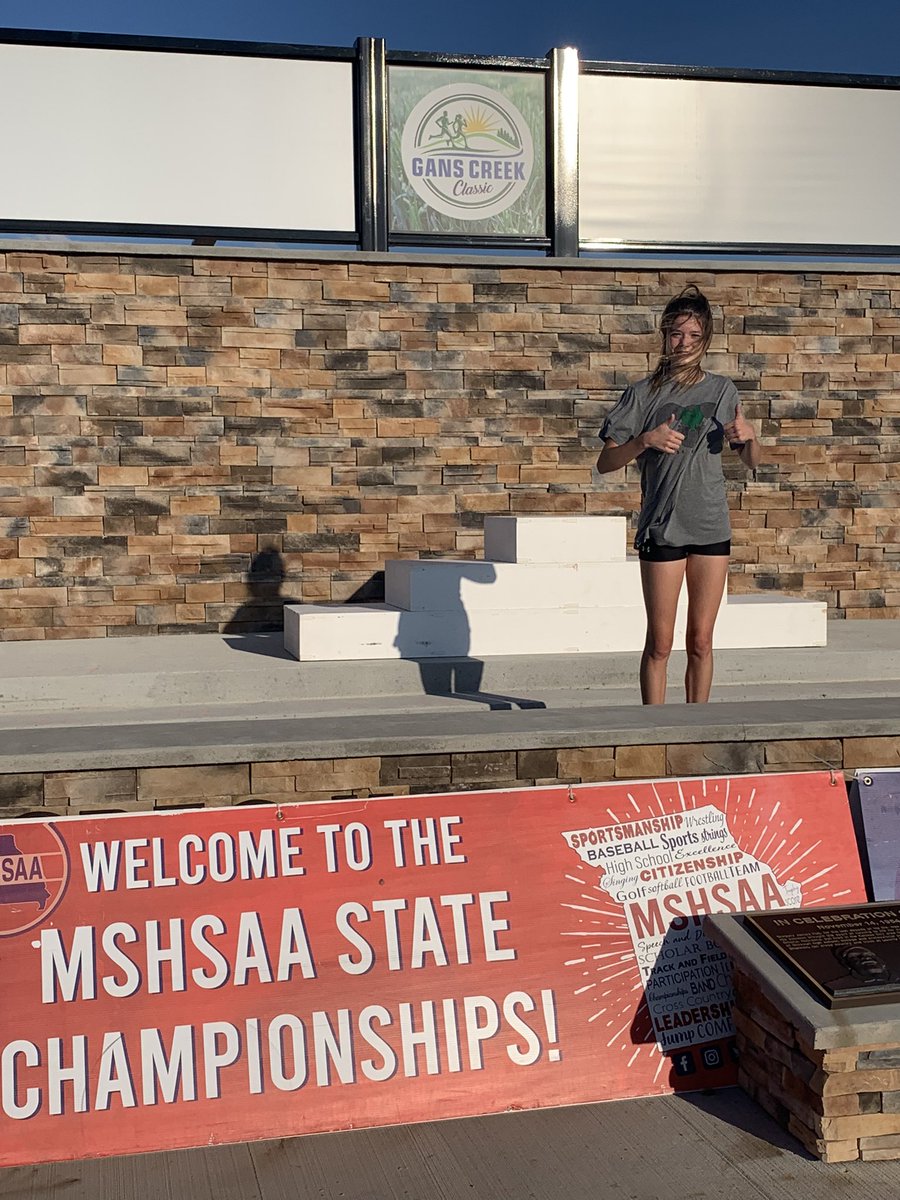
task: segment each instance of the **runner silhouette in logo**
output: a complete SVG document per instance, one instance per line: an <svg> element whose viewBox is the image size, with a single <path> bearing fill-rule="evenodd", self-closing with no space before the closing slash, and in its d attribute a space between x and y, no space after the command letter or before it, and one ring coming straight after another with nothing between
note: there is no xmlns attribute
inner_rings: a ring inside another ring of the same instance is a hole
<svg viewBox="0 0 900 1200"><path fill-rule="evenodd" d="M453 135L450 126L450 120L446 108L440 118L436 119L436 124L440 132L429 136L429 141L439 139L443 137L449 145L452 145Z"/></svg>
<svg viewBox="0 0 900 1200"><path fill-rule="evenodd" d="M450 148L461 148L468 149L468 143L465 134L466 120L459 112L451 122L446 108L435 122L440 132L429 136L429 141L443 139Z"/></svg>

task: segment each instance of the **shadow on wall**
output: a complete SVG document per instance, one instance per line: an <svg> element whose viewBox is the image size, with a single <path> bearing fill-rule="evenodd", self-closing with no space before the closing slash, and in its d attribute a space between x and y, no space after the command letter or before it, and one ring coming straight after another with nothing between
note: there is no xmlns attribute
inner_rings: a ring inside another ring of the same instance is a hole
<svg viewBox="0 0 900 1200"><path fill-rule="evenodd" d="M287 604L301 603L300 598L281 594L286 572L281 555L276 548L265 548L252 559L246 579L247 598L236 611L223 629L226 634L243 634L259 632L280 632L283 628L283 607Z"/></svg>

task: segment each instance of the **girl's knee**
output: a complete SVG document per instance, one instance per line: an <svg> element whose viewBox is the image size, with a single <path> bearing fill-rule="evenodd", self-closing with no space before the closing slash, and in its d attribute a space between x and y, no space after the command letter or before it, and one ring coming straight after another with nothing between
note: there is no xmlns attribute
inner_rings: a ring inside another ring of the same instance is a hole
<svg viewBox="0 0 900 1200"><path fill-rule="evenodd" d="M689 630L686 637L686 646L687 654L693 658L707 658L712 655L713 647L713 636L712 631L703 631Z"/></svg>
<svg viewBox="0 0 900 1200"><path fill-rule="evenodd" d="M671 654L673 647L673 638L668 638L652 637L648 635L645 645L645 656L657 662L667 662Z"/></svg>

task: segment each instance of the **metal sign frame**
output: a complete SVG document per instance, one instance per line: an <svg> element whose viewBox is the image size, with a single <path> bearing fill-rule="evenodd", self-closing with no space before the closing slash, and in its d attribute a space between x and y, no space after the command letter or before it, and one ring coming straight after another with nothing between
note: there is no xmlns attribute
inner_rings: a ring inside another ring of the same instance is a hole
<svg viewBox="0 0 900 1200"><path fill-rule="evenodd" d="M698 67L583 60L580 65L580 75L611 75L699 81L808 86L865 90L900 90L900 76L864 75L780 71L776 70ZM680 252L700 255L743 254L758 256L784 255L850 257L869 256L900 257L900 245L772 242L680 242L623 239L612 241L581 240L578 247L582 253L639 252L669 253Z"/></svg>
<svg viewBox="0 0 900 1200"><path fill-rule="evenodd" d="M56 47L348 62L353 63L356 228L343 230L154 225L128 223L37 221L0 219L0 232L108 237L117 236L185 240L208 246L218 240L346 246L368 252L386 252L395 248L517 250L563 258L604 253L680 252L706 255L728 253L756 255L900 256L900 245L757 242L590 241L578 239L578 80L581 75L611 75L861 89L900 90L900 77L731 69L579 60L577 49L553 48L545 59L387 51L383 38L359 38L353 48L217 40L117 35L0 28L0 43ZM519 237L487 235L390 233L389 224L388 132L389 128L388 68L393 65L469 70L534 72L545 78L546 236Z"/></svg>

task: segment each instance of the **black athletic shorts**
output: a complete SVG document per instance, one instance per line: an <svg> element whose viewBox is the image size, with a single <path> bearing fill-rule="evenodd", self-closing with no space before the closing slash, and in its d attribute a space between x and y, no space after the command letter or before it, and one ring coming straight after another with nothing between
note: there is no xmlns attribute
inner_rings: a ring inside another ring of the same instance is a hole
<svg viewBox="0 0 900 1200"><path fill-rule="evenodd" d="M721 542L705 544L692 544L681 546L666 546L650 542L638 552L640 560L650 562L666 562L686 559L690 555L715 556L729 556L731 551L731 543L729 539Z"/></svg>

